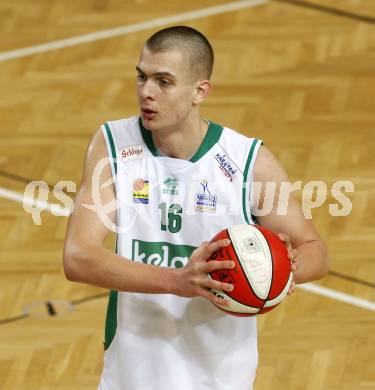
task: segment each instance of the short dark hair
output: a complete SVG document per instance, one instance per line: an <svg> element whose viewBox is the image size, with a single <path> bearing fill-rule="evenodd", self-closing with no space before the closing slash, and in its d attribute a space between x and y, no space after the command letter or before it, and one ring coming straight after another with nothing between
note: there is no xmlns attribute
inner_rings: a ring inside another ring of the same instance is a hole
<svg viewBox="0 0 375 390"><path fill-rule="evenodd" d="M209 79L212 73L214 58L213 48L207 38L200 32L189 26L173 26L161 30L152 35L145 43L145 47L154 53L178 49L186 52L189 56L191 72L196 77L202 77Z"/></svg>

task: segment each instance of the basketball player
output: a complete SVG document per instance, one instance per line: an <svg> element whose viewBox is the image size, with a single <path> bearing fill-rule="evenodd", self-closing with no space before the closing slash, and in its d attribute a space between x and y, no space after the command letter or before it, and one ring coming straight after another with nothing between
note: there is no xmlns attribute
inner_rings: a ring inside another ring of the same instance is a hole
<svg viewBox="0 0 375 390"><path fill-rule="evenodd" d="M279 162L261 142L203 118L200 113L200 106L211 90L210 78L213 64L213 53L210 42L199 32L184 25L161 30L148 39L141 53L137 68L137 91L140 116L108 122L94 134L86 154L82 181L69 222L64 252L64 270L69 280L97 285L111 290L107 313L104 367L99 386L100 390L249 390L252 386L258 361L255 317L239 318L226 314L211 303L225 306L227 302L213 294L210 289L232 291L233 285L211 280L207 275L209 271L233 267L232 260L204 262L214 251L229 244L225 241L207 243L217 232L234 224L253 223L252 212L256 206L264 204L264 194L258 200L253 197L253 183L281 182L289 180ZM271 212L258 218L258 223L275 232L279 233L288 246L291 260L298 261L298 267L293 266L295 282L302 283L321 278L328 270L325 246L310 220L306 220L297 201L290 198L286 215L277 215L277 195ZM116 254L104 248L103 242L111 227L98 208L87 206L97 204L95 188L97 186L102 204L118 204L106 217L118 228ZM112 160L101 172L99 183L95 184L97 168L108 157ZM108 185L112 177L115 184Z"/></svg>

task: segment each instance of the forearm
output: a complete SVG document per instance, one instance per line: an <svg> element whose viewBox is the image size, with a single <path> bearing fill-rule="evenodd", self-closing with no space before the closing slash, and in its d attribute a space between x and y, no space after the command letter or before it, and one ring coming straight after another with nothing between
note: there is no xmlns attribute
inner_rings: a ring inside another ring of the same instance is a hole
<svg viewBox="0 0 375 390"><path fill-rule="evenodd" d="M303 244L297 247L297 262L298 264L297 269L294 274L295 282L298 284L304 283L320 279L327 274L329 268L329 264L327 251L324 243L320 240L314 240Z"/></svg>
<svg viewBox="0 0 375 390"><path fill-rule="evenodd" d="M132 261L116 254L102 247L94 246L84 246L72 253L64 254L64 266L66 277L72 281L90 284L105 288L121 291L149 293L174 293L174 270L163 267L159 267Z"/></svg>

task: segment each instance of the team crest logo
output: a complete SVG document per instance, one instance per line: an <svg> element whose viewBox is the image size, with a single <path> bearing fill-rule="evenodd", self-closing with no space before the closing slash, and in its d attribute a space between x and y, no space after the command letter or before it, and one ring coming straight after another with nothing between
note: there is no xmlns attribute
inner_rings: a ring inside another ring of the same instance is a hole
<svg viewBox="0 0 375 390"><path fill-rule="evenodd" d="M133 186L133 202L137 203L148 204L149 202L149 182L142 179L138 179L134 181Z"/></svg>
<svg viewBox="0 0 375 390"><path fill-rule="evenodd" d="M208 188L208 184L207 180L204 180L200 183L202 187L202 192L198 193L196 193L196 211L203 212L207 212L214 213L216 212L217 196L212 194Z"/></svg>
<svg viewBox="0 0 375 390"><path fill-rule="evenodd" d="M176 178L169 177L162 183L164 184L163 193L164 194L174 195L178 195L178 182Z"/></svg>
<svg viewBox="0 0 375 390"><path fill-rule="evenodd" d="M234 169L232 165L227 160L226 154L222 155L219 153L217 153L215 157L215 159L219 164L219 168L228 179L228 180L232 181L233 179L232 177L236 174L237 170L238 169Z"/></svg>
<svg viewBox="0 0 375 390"><path fill-rule="evenodd" d="M135 159L139 159L143 157L143 147L139 145L134 145L123 148L120 152L120 156L121 161L126 161Z"/></svg>

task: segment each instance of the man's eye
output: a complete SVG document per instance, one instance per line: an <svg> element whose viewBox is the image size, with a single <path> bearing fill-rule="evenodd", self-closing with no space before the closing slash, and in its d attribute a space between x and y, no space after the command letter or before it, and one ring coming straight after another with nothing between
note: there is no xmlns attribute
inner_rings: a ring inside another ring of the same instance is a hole
<svg viewBox="0 0 375 390"><path fill-rule="evenodd" d="M145 75L139 74L138 73L137 78L139 81L145 81L146 79Z"/></svg>
<svg viewBox="0 0 375 390"><path fill-rule="evenodd" d="M168 80L160 79L158 80L160 85L162 86L166 86L166 85L170 84Z"/></svg>

